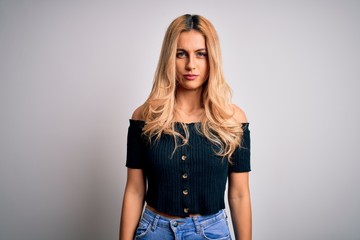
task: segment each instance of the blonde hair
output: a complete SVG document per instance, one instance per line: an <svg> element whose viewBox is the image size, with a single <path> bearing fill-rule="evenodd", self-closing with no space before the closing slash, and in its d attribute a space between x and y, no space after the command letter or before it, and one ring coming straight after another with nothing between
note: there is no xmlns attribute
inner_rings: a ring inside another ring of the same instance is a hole
<svg viewBox="0 0 360 240"><path fill-rule="evenodd" d="M175 105L176 77L175 63L178 37L182 32L187 31L194 30L202 33L205 38L209 64L209 78L203 86L202 103L205 113L201 121L201 126L199 130L208 140L219 147L215 153L220 156L225 157L231 162L231 156L240 143L242 132L240 121L234 118L234 111L231 101L231 91L223 76L220 46L219 40L215 29L211 23L204 17L197 15L191 15L187 14L177 18L171 23L166 32L163 42L159 60L155 75L152 89L148 98L144 104L143 118L146 124L143 129L144 134L151 138L159 139L162 134L169 134L173 136L175 141L175 150L177 146L176 138L180 137L185 145L188 142L189 134L186 124L181 123L185 133L185 136L175 131L175 119L174 115Z"/></svg>

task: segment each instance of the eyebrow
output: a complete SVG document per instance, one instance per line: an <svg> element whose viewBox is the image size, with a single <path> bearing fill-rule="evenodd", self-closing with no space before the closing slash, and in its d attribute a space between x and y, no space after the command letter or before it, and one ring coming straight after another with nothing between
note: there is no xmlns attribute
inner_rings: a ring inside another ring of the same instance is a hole
<svg viewBox="0 0 360 240"><path fill-rule="evenodd" d="M195 52L203 51L207 51L207 49L206 48L203 48L195 50ZM180 48L178 48L177 51L183 51L187 52L187 50Z"/></svg>

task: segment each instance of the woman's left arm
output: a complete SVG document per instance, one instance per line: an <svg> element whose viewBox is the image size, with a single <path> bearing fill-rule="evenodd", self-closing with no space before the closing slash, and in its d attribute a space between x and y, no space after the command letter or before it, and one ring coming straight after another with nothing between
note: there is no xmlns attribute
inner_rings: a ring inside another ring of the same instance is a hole
<svg viewBox="0 0 360 240"><path fill-rule="evenodd" d="M235 238L238 240L252 240L252 216L250 195L249 184L249 172L232 172L229 176L229 180L228 199L231 215L233 225L235 234Z"/></svg>

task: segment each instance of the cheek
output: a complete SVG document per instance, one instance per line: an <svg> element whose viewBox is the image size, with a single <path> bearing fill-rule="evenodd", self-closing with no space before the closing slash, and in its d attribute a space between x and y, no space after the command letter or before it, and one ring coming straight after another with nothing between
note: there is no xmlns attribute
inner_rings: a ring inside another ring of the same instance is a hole
<svg viewBox="0 0 360 240"><path fill-rule="evenodd" d="M176 68L176 77L178 77L181 73L179 68L177 66Z"/></svg>
<svg viewBox="0 0 360 240"><path fill-rule="evenodd" d="M210 70L209 64L208 63L204 63L203 67L202 65L202 70L205 75L208 75Z"/></svg>
<svg viewBox="0 0 360 240"><path fill-rule="evenodd" d="M207 72L209 68L209 64L208 60L203 60L201 63L201 68L205 71L206 70Z"/></svg>
<svg viewBox="0 0 360 240"><path fill-rule="evenodd" d="M181 61L176 61L175 65L176 73L177 73L181 71L183 67L182 65L183 65Z"/></svg>
<svg viewBox="0 0 360 240"><path fill-rule="evenodd" d="M177 65L176 67L175 71L176 69L175 76L176 81L179 81L180 79L181 74L182 76L181 71L180 69Z"/></svg>

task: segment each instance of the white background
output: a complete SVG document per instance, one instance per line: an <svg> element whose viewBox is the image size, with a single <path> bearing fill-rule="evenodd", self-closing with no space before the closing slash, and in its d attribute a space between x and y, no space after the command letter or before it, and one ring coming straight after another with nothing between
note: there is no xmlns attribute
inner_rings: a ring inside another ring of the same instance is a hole
<svg viewBox="0 0 360 240"><path fill-rule="evenodd" d="M251 187L253 210L253 235L256 240L338 239L359 240L360 214L359 160L360 112L359 80L360 76L360 2L347 0L281 1L138 1L50 1L0 0L0 232L0 240L82 240L98 240L117 239L122 197L126 178L125 155L128 120L136 107L144 102L149 93L165 30L173 19L186 13L196 13L206 17L213 22L221 39L225 75L233 90L233 101L246 111L249 120L252 139L252 160Z"/></svg>

